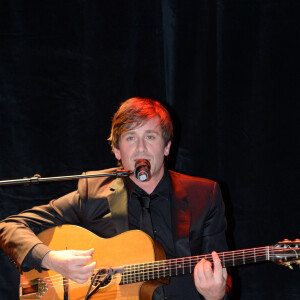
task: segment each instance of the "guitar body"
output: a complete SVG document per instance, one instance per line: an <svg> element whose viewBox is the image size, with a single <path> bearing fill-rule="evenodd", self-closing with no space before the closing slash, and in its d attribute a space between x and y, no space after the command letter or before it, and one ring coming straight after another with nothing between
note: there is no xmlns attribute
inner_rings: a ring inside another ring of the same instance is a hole
<svg viewBox="0 0 300 300"><path fill-rule="evenodd" d="M83 228L72 225L64 225L49 229L38 235L42 242L54 250L87 250L91 248L95 249L93 257L97 263L96 268L99 269L115 267L120 267L123 265L127 265L148 262L152 262L158 259L165 259L164 251L146 234L141 231L129 231L112 238L104 239ZM84 284L79 284L65 278L59 274L50 270L40 273L34 270L28 272L24 272L20 280L20 299L66 300L84 300L91 281ZM154 281L150 281L144 284L141 282L129 284L120 284L122 274L117 273L111 277L110 282L106 285L98 290L90 299L94 300L99 299L129 299L133 300L144 299L152 299L152 294L155 288L164 283Z"/></svg>
<svg viewBox="0 0 300 300"><path fill-rule="evenodd" d="M151 300L153 292L157 287L168 283L170 277L188 274L192 274L195 265L203 258L213 262L211 255L200 255L166 260L164 251L160 245L152 240L148 235L141 231L128 231L112 238L103 239L83 228L72 225L64 225L49 229L38 235L42 242L54 250L87 250L91 248L95 249L93 257L97 263L95 273L106 271L96 276L96 280L91 291L95 290L89 299L94 300L98 299L109 300L121 299L140 300ZM65 278L61 275L50 270L39 273L35 270L24 272L20 280L20 300L26 300L40 299L45 300L84 300L94 276L85 284L79 284ZM300 238L293 241L285 240L273 246L269 246L218 253L223 267L229 267L272 260L270 261L292 268L292 264L300 265ZM96 289L99 281L105 284L97 290ZM107 276L108 272L112 276Z"/></svg>

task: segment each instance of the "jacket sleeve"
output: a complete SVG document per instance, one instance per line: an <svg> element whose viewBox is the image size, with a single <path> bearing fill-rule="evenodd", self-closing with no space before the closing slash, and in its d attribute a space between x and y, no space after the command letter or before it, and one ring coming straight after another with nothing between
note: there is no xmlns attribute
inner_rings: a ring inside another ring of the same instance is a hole
<svg viewBox="0 0 300 300"><path fill-rule="evenodd" d="M209 200L208 209L204 223L202 235L202 247L201 252L202 254L211 253L212 251L221 252L228 250L225 232L226 231L227 223L225 217L225 209L219 185L215 182L212 189L211 196Z"/></svg>
<svg viewBox="0 0 300 300"><path fill-rule="evenodd" d="M83 206L77 190L58 199L50 201L48 205L37 206L24 211L17 215L13 215L0 222L0 246L7 254L21 273L21 267L24 259L30 251L32 249L37 245L42 244L42 243L36 235L45 230L52 227L64 224L69 224L80 225ZM50 249L45 248L45 244L44 247L40 247L40 256L45 255ZM26 271L35 267L34 266L26 266Z"/></svg>

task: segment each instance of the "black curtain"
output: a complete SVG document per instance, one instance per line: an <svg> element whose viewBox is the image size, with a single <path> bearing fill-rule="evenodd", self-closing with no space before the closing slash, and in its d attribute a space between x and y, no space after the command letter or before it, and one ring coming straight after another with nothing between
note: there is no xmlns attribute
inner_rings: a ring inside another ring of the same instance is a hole
<svg viewBox="0 0 300 300"><path fill-rule="evenodd" d="M109 135L111 118L120 102L132 96L148 97L160 100L171 110L175 125L175 138L169 164L171 168L181 172L217 180L221 185L226 206L228 244L231 250L271 245L285 238L299 238L299 129L299 106L298 102L299 68L297 61L299 50L299 0L211 0L79 1L28 1L13 0L0 2L0 122L1 149L0 180L23 178L39 173L42 177L79 174L83 171L107 168L117 164L106 141ZM291 270L268 262L232 268L234 299L300 299L299 270ZM0 187L0 219L33 206L43 204L76 188L76 181L35 185ZM0 299L18 299L18 274L0 249Z"/></svg>

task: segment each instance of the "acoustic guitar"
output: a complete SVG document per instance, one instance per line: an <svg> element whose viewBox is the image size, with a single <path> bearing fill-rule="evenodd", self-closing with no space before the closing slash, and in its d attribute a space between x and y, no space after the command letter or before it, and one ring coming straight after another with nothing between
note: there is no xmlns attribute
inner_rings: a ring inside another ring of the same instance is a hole
<svg viewBox="0 0 300 300"><path fill-rule="evenodd" d="M96 272L89 281L83 284L76 283L51 270L40 273L34 270L21 274L19 290L20 299L67 300L81 300L86 299L87 291L91 293L89 299L95 300L99 299L103 300L122 299L139 300L152 299L152 294L155 288L168 282L168 278L193 273L194 266L203 258L212 262L211 254L166 260L162 247L157 244L144 232L136 230L126 232L112 238L104 239L85 229L74 225L63 225L46 230L38 235L42 242L54 250L86 250L90 248L96 249L93 256L97 263ZM280 242L275 245L241 250L218 253L223 267L228 267L265 261L272 261L291 268L293 263L300 265L300 239L291 242L287 240Z"/></svg>

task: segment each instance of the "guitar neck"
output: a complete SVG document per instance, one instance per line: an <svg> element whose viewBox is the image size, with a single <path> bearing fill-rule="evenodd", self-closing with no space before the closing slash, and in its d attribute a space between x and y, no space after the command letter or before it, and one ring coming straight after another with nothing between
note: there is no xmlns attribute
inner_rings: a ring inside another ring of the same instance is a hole
<svg viewBox="0 0 300 300"><path fill-rule="evenodd" d="M196 264L203 258L211 262L213 262L211 254L203 255L179 258L152 262L139 264L127 265L123 266L124 270L120 284L128 284L142 281L146 281L188 274L192 274ZM274 260L276 248L275 250L273 246L268 246L256 248L248 249L218 253L221 263L224 268L229 267L252 263L260 262L268 260Z"/></svg>

